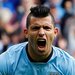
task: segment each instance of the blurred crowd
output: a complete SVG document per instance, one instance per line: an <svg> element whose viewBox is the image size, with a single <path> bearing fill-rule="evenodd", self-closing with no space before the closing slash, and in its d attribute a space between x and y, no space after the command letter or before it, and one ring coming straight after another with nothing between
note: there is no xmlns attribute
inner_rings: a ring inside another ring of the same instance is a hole
<svg viewBox="0 0 75 75"><path fill-rule="evenodd" d="M22 42L27 41L27 39L24 33L23 32L24 28L26 28L26 18L29 12L30 12L30 8L35 6L38 5L42 4L50 8L50 12L53 14L55 21L55 26L59 28L59 31L57 37L55 39L53 44L56 46L61 48L66 51L70 54L75 57L75 0L0 0L0 54L7 50L7 48L15 44L21 43Z"/></svg>

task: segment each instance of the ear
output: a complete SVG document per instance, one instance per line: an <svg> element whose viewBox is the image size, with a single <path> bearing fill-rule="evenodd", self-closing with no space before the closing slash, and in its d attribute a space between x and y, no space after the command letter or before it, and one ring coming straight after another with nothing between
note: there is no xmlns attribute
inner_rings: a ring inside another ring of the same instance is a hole
<svg viewBox="0 0 75 75"><path fill-rule="evenodd" d="M25 27L24 32L25 39L26 38L28 38L28 31Z"/></svg>
<svg viewBox="0 0 75 75"><path fill-rule="evenodd" d="M57 27L56 26L54 30L55 38L58 34L58 30L59 31Z"/></svg>

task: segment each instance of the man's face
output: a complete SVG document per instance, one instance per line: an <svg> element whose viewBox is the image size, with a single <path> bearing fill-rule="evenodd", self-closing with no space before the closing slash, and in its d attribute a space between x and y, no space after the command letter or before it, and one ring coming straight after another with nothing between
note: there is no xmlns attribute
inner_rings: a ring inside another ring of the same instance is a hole
<svg viewBox="0 0 75 75"><path fill-rule="evenodd" d="M55 36L57 32L57 29L55 28L54 27L51 16L46 16L48 17L41 18L31 17L30 22L30 24L28 30L28 36L29 46L32 51L36 54L39 55L43 55L47 54L51 52L50 49L51 51L51 46L53 42Z"/></svg>

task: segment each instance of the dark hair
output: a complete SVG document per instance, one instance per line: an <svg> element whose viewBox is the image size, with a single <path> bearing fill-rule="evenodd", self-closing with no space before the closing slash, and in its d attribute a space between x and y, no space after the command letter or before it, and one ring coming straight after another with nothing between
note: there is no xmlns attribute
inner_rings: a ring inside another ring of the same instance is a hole
<svg viewBox="0 0 75 75"><path fill-rule="evenodd" d="M30 12L28 16L27 15L26 28L28 28L29 27L30 21L31 16L38 17L36 18L40 17L38 18L49 16L49 14L52 18L53 23L54 25L54 18L52 14L50 12L50 8L47 7L43 5L38 5L40 6L32 7L30 10Z"/></svg>

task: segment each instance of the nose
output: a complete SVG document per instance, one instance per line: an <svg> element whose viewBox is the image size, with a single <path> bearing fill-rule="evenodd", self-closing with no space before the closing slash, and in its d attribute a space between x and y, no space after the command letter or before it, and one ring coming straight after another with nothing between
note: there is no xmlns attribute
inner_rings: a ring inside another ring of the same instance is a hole
<svg viewBox="0 0 75 75"><path fill-rule="evenodd" d="M40 37L44 36L45 33L43 28L40 28L38 33Z"/></svg>

